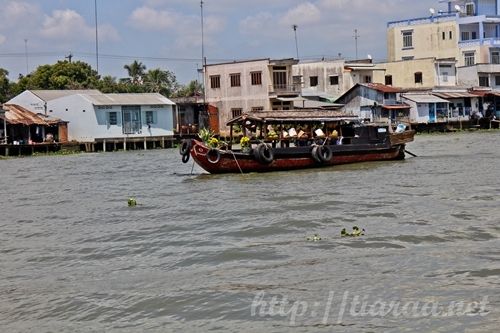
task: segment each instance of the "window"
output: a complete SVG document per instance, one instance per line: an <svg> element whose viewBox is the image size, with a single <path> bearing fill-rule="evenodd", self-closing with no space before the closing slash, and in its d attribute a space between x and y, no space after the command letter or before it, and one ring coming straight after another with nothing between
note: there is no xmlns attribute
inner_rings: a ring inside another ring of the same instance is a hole
<svg viewBox="0 0 500 333"><path fill-rule="evenodd" d="M330 85L338 85L339 83L339 76L331 76L329 77Z"/></svg>
<svg viewBox="0 0 500 333"><path fill-rule="evenodd" d="M230 74L230 86L233 87L237 87L241 86L240 73L236 73L234 74Z"/></svg>
<svg viewBox="0 0 500 333"><path fill-rule="evenodd" d="M367 76L369 75L365 76L364 77L364 83L371 83L372 81L372 80L371 76Z"/></svg>
<svg viewBox="0 0 500 333"><path fill-rule="evenodd" d="M275 89L286 89L287 87L287 74L286 67L284 66L276 66L274 67L273 68L273 84Z"/></svg>
<svg viewBox="0 0 500 333"><path fill-rule="evenodd" d="M446 32L443 31L442 34L442 39L445 40L446 38Z"/></svg>
<svg viewBox="0 0 500 333"><path fill-rule="evenodd" d="M450 40L453 39L453 35L452 31L449 31L449 38Z"/></svg>
<svg viewBox="0 0 500 333"><path fill-rule="evenodd" d="M466 15L471 16L473 16L475 13L474 3L466 3L465 5L465 9Z"/></svg>
<svg viewBox="0 0 500 333"><path fill-rule="evenodd" d="M252 107L251 110L252 112L256 112L263 111L264 109L264 107Z"/></svg>
<svg viewBox="0 0 500 333"><path fill-rule="evenodd" d="M412 56L405 56L403 57L402 58L403 61L413 60L415 58Z"/></svg>
<svg viewBox="0 0 500 333"><path fill-rule="evenodd" d="M262 85L262 72L251 72L251 84L254 85Z"/></svg>
<svg viewBox="0 0 500 333"><path fill-rule="evenodd" d="M156 115L156 111L147 111L145 112L146 124L152 124L156 123L155 121Z"/></svg>
<svg viewBox="0 0 500 333"><path fill-rule="evenodd" d="M414 76L415 83L421 83L419 84L423 83L423 79L422 72L416 72L415 71Z"/></svg>
<svg viewBox="0 0 500 333"><path fill-rule="evenodd" d="M470 36L468 31L464 31L461 33L461 37L462 41L465 41L470 39Z"/></svg>
<svg viewBox="0 0 500 333"><path fill-rule="evenodd" d="M473 52L465 52L464 55L464 60L465 66L471 66L475 64L475 53Z"/></svg>
<svg viewBox="0 0 500 333"><path fill-rule="evenodd" d="M413 30L409 31L404 31L402 32L403 38L403 48L412 48L413 46L412 40Z"/></svg>
<svg viewBox="0 0 500 333"><path fill-rule="evenodd" d="M476 40L477 39L477 35L476 31L472 31L471 34L471 38L472 40Z"/></svg>
<svg viewBox="0 0 500 333"><path fill-rule="evenodd" d="M392 85L392 75L386 75L385 78L385 85Z"/></svg>
<svg viewBox="0 0 500 333"><path fill-rule="evenodd" d="M498 51L492 51L491 54L491 63L494 64L500 64L500 51L496 50Z"/></svg>
<svg viewBox="0 0 500 333"><path fill-rule="evenodd" d="M484 87L489 87L489 78L486 76L480 76L479 79L479 86Z"/></svg>
<svg viewBox="0 0 500 333"><path fill-rule="evenodd" d="M221 87L220 80L220 75L212 75L214 76L210 76L210 80L211 88L214 89L219 88Z"/></svg>
<svg viewBox="0 0 500 333"><path fill-rule="evenodd" d="M310 86L313 87L317 86L318 84L318 76L311 76L310 79Z"/></svg>
<svg viewBox="0 0 500 333"><path fill-rule="evenodd" d="M108 124L111 125L117 125L117 112L108 112Z"/></svg>
<svg viewBox="0 0 500 333"><path fill-rule="evenodd" d="M233 108L231 109L232 117L233 118L234 118L238 117L242 115L242 109L240 108Z"/></svg>
<svg viewBox="0 0 500 333"><path fill-rule="evenodd" d="M500 76L495 76L495 84L496 86L500 86Z"/></svg>

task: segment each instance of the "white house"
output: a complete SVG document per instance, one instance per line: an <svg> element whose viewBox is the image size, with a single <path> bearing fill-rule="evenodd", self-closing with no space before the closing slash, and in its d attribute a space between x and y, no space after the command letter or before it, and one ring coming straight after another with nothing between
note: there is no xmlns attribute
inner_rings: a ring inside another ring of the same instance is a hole
<svg viewBox="0 0 500 333"><path fill-rule="evenodd" d="M134 138L158 136L172 136L174 127L173 102L158 93L138 94L104 94L96 90L27 90L12 99L7 103L20 105L36 113L41 113L68 121L68 139L83 142L93 142L97 139L118 138Z"/></svg>
<svg viewBox="0 0 500 333"><path fill-rule="evenodd" d="M401 95L403 102L411 106L409 117L411 123L429 123L446 122L448 117L448 101L431 94L415 93L407 93Z"/></svg>

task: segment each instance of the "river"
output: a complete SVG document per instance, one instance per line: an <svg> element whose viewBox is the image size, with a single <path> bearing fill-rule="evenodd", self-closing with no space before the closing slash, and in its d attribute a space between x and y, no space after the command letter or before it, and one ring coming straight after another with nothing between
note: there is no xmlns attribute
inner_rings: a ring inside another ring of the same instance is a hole
<svg viewBox="0 0 500 333"><path fill-rule="evenodd" d="M407 148L419 157L398 161L365 163L321 169L256 174L208 175L191 163L182 164L177 149L19 158L0 160L1 213L0 218L0 321L1 332L414 332L497 332L500 325L500 131L487 131L436 135L419 135ZM339 237L342 227L351 232L353 225L365 229L363 237ZM139 205L128 208L127 199L134 196Z"/></svg>

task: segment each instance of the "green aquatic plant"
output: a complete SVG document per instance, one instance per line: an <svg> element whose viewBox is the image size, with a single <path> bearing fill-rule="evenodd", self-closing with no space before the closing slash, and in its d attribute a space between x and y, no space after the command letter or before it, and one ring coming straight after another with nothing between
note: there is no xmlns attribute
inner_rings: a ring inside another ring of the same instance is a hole
<svg viewBox="0 0 500 333"><path fill-rule="evenodd" d="M321 237L317 234L312 235L314 236L310 236L306 238L307 241L311 241L315 242L321 240Z"/></svg>
<svg viewBox="0 0 500 333"><path fill-rule="evenodd" d="M135 198L132 197L128 199L128 206L131 207L135 207L137 204L137 202Z"/></svg>
<svg viewBox="0 0 500 333"><path fill-rule="evenodd" d="M364 235L365 231L365 229L361 229L357 226L353 226L353 230L351 233L347 232L346 228L343 228L341 231L341 237L356 237Z"/></svg>

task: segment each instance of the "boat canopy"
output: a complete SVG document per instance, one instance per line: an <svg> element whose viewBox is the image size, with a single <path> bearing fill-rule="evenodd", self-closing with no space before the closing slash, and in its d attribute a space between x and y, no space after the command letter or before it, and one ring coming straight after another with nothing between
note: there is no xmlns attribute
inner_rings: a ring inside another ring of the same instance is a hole
<svg viewBox="0 0 500 333"><path fill-rule="evenodd" d="M311 109L307 110L290 110L268 111L258 111L245 113L228 121L227 126L243 123L248 120L263 124L266 123L271 124L300 122L304 123L311 122L337 122L341 121L350 122L355 122L359 121L358 116L347 114L337 111L318 109Z"/></svg>

